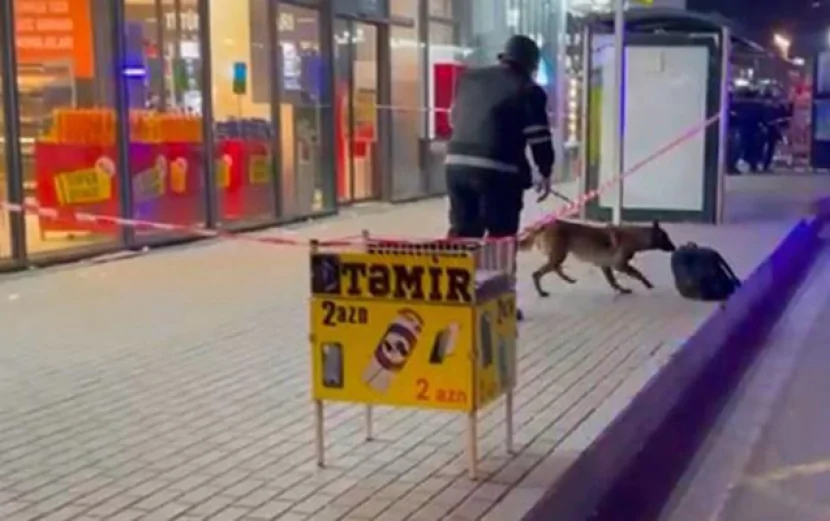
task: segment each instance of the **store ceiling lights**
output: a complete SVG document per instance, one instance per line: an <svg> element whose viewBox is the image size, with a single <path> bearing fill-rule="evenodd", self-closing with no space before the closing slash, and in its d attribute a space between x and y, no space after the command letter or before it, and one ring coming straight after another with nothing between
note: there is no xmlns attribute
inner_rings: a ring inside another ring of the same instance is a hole
<svg viewBox="0 0 830 521"><path fill-rule="evenodd" d="M574 12L580 14L585 14L599 12L610 11L612 7L612 0L571 0L570 5L570 9Z"/></svg>
<svg viewBox="0 0 830 521"><path fill-rule="evenodd" d="M455 53L465 57L470 55L474 52L474 48L448 44L431 43L429 43L429 48L431 51L448 52ZM397 38L390 38L390 46L393 48L424 48L426 44L411 39Z"/></svg>
<svg viewBox="0 0 830 521"><path fill-rule="evenodd" d="M350 34L349 30L344 30L342 33L334 35L335 44L340 45L345 45L351 43L360 43L366 40L362 29L358 29L355 34Z"/></svg>
<svg viewBox="0 0 830 521"><path fill-rule="evenodd" d="M520 12L518 8L509 8L507 11L507 27L514 29L518 29L520 18Z"/></svg>

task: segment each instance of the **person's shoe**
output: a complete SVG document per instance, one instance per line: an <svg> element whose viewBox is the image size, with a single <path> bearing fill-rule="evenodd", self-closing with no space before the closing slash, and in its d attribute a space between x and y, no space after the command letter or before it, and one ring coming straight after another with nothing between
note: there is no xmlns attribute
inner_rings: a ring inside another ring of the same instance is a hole
<svg viewBox="0 0 830 521"><path fill-rule="evenodd" d="M516 315L516 319L518 322L522 322L524 319L524 314L522 311L522 310L517 308Z"/></svg>

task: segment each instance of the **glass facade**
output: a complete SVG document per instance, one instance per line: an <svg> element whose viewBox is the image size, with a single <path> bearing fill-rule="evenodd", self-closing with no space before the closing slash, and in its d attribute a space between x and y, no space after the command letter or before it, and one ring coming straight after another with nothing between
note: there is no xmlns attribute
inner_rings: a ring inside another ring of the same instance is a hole
<svg viewBox="0 0 830 521"><path fill-rule="evenodd" d="M9 180L7 163L6 158L6 133L7 119L5 116L5 102L0 107L0 201L9 201ZM11 244L11 239L12 235L11 231L10 220L11 214L3 208L0 208L0 265L11 256L12 249ZM6 86L5 81L9 78L5 73L6 64L4 59L0 63L0 93L5 101ZM5 23L0 23L0 41L4 41L2 38L5 31ZM0 20L3 20L5 13L0 12Z"/></svg>
<svg viewBox="0 0 830 521"><path fill-rule="evenodd" d="M18 264L61 256L75 256L178 239L181 231L121 228L112 220L98 222L77 218L77 213L136 219L188 227L242 229L335 212L342 205L366 200L402 201L444 193L443 150L449 131L447 114L458 75L465 67L492 63L507 36L521 31L537 39L545 56L538 80L558 100L554 74L559 52L558 0L104 0L11 0L2 6L0 77L4 102L0 110L0 201L36 205L48 211L24 216L0 211L0 266L6 258Z"/></svg>

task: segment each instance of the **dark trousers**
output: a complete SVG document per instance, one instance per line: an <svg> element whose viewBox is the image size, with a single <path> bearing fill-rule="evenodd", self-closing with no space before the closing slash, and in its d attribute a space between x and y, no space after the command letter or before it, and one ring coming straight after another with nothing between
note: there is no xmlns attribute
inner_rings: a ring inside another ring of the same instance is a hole
<svg viewBox="0 0 830 521"><path fill-rule="evenodd" d="M447 165L446 175L450 206L450 237L478 238L486 236L493 237L506 237L518 234L520 223L520 216L523 206L523 194L525 187L517 175L465 166Z"/></svg>
<svg viewBox="0 0 830 521"><path fill-rule="evenodd" d="M742 129L742 140L744 156L744 160L748 163L752 171L756 171L762 166L765 141L765 137L760 129L755 126L748 126Z"/></svg>
<svg viewBox="0 0 830 521"><path fill-rule="evenodd" d="M770 170L775 156L776 149L782 138L781 132L776 129L771 129L766 136L767 140L765 145L763 163L763 170L766 171Z"/></svg>
<svg viewBox="0 0 830 521"><path fill-rule="evenodd" d="M727 144L727 166L729 173L738 173L738 163L743 154L741 139L740 133L734 130L731 130Z"/></svg>

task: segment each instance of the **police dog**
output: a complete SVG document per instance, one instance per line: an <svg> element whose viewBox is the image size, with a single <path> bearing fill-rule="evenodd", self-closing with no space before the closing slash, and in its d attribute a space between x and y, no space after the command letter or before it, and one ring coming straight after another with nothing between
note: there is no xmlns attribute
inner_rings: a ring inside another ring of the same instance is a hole
<svg viewBox="0 0 830 521"><path fill-rule="evenodd" d="M547 256L547 261L532 274L534 285L540 297L548 297L549 293L542 288L541 279L547 274L552 272L568 283L573 284L577 281L565 274L562 269L563 262L571 253L581 260L599 267L609 285L620 294L630 294L631 290L620 285L615 276L615 271L629 276L640 281L647 289L653 289L653 285L639 270L629 263L637 253L650 250L669 252L675 251L676 247L665 230L655 221L650 225L601 226L565 220L557 220L529 231L519 242L519 249L527 251L536 247Z"/></svg>

